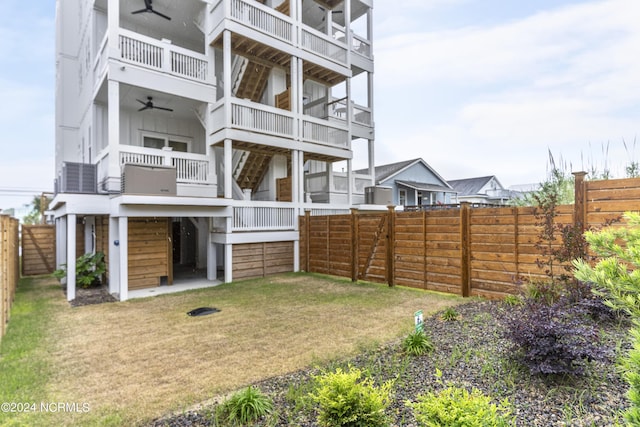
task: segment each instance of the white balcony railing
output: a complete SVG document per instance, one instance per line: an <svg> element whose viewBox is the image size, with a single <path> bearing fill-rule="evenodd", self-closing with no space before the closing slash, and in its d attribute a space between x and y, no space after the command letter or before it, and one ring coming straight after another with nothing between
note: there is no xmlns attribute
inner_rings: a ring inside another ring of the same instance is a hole
<svg viewBox="0 0 640 427"><path fill-rule="evenodd" d="M347 60L347 46L342 42L335 40L327 35L306 26L302 30L302 37L301 44L304 49L341 64L346 64Z"/></svg>
<svg viewBox="0 0 640 427"><path fill-rule="evenodd" d="M327 102L329 98L325 97L310 102L304 106L304 113L319 118L327 118L329 117L341 120L346 120L347 114L347 103L346 98L332 98L332 101ZM352 101L352 122L366 126L373 126L372 114L371 109L354 103Z"/></svg>
<svg viewBox="0 0 640 427"><path fill-rule="evenodd" d="M348 178L346 172L332 172L331 187L329 189L329 178L326 172L321 172L305 175L305 186L307 192L313 194L329 192L332 193L347 193L348 189ZM363 175L352 173L353 187L353 193L363 195L366 187L371 186L372 182L370 175Z"/></svg>
<svg viewBox="0 0 640 427"><path fill-rule="evenodd" d="M364 38L357 35L352 32L352 52L356 53L368 59L373 59L372 51L370 42Z"/></svg>
<svg viewBox="0 0 640 427"><path fill-rule="evenodd" d="M178 152L141 147L124 145L120 147L119 157L121 166L126 163L155 166L172 166L176 168L177 180L178 183L186 183L209 184L209 161L205 155L190 153Z"/></svg>
<svg viewBox="0 0 640 427"><path fill-rule="evenodd" d="M325 145L330 145L345 148L349 148L350 144L348 132L344 127L345 126L335 125L328 121L305 116L303 120L303 139L307 142L317 143Z"/></svg>
<svg viewBox="0 0 640 427"><path fill-rule="evenodd" d="M270 231L295 230L295 216L296 208L287 207L255 206L255 202L253 206L235 206L233 209L233 231Z"/></svg>
<svg viewBox="0 0 640 427"><path fill-rule="evenodd" d="M292 114L284 114L285 110L279 109L265 105L244 100L238 99L234 99L232 103L231 112L231 122L232 126L241 129L278 136L289 137L293 137L293 126L294 120Z"/></svg>
<svg viewBox="0 0 640 427"><path fill-rule="evenodd" d="M210 10L212 28L216 28L226 17L246 26L281 40L301 47L308 51L345 66L347 65L347 54L348 48L344 35L344 28L340 37L339 30L332 32L332 37L303 24L297 24L289 17L256 1L240 0L218 0ZM301 27L301 40L296 39L297 27ZM230 10L224 10L227 3Z"/></svg>
<svg viewBox="0 0 640 427"><path fill-rule="evenodd" d="M209 77L211 69L208 58L204 55L171 44L165 41L160 41L128 30L120 29L118 46L121 60L189 79L212 83L212 78Z"/></svg>
<svg viewBox="0 0 640 427"><path fill-rule="evenodd" d="M214 28L227 16L240 23L287 42L293 42L293 24L291 19L281 14L273 9L254 1L238 0L231 0L227 3L225 0L221 0L211 8L211 18ZM224 6L229 3L230 10L226 12Z"/></svg>
<svg viewBox="0 0 640 427"><path fill-rule="evenodd" d="M262 104L236 98L232 99L231 106L231 127L238 129L281 137L292 138L296 120L291 112ZM339 122L332 122L325 119L320 119L306 115L302 117L303 127L303 139L307 142L344 148L350 148L347 127ZM220 101L214 104L210 112L213 125L212 132L215 132L225 127L224 101Z"/></svg>

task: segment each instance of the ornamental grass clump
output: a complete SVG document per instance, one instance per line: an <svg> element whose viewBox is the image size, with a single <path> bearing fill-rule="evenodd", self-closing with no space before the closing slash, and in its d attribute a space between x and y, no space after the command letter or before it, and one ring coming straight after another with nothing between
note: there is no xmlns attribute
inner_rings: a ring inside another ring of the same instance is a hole
<svg viewBox="0 0 640 427"><path fill-rule="evenodd" d="M334 372L330 372L314 377L315 383L315 390L310 395L311 399L319 406L318 424L325 427L380 427L389 425L389 420L385 411L391 401L391 389L394 381L388 381L379 386L374 385L372 378L363 378L363 372L357 368L351 367L345 371L338 367Z"/></svg>
<svg viewBox="0 0 640 427"><path fill-rule="evenodd" d="M245 389L236 393L221 405L220 410L220 414L227 419L228 423L232 425L245 426L255 422L261 418L267 416L273 412L274 407L271 399L255 387L250 386Z"/></svg>
<svg viewBox="0 0 640 427"><path fill-rule="evenodd" d="M414 331L405 338L402 343L402 349L407 353L413 356L419 356L430 353L434 350L434 346L429 336L423 331Z"/></svg>

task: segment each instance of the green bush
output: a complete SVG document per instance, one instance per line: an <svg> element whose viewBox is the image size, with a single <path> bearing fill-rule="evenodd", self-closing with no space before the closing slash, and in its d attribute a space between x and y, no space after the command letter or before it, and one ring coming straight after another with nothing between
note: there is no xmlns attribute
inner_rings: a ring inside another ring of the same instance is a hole
<svg viewBox="0 0 640 427"><path fill-rule="evenodd" d="M415 331L411 333L403 340L402 345L403 350L407 353L414 356L420 356L431 352L435 349L431 340L424 331Z"/></svg>
<svg viewBox="0 0 640 427"><path fill-rule="evenodd" d="M350 367L346 372L339 368L334 372L330 372L314 377L316 388L309 396L319 405L319 412L318 421L321 426L330 427L344 426L349 427L368 427L389 426L389 421L385 411L390 402L393 382L389 381L379 386L375 386L371 378L362 378L363 372L356 368Z"/></svg>
<svg viewBox="0 0 640 427"><path fill-rule="evenodd" d="M491 399L475 388L470 392L463 388L450 386L436 394L431 392L419 395L416 403L408 402L407 406L412 408L418 425L429 427L503 427L515 425L514 417L511 416L510 404L506 399L497 405L491 403Z"/></svg>
<svg viewBox="0 0 640 427"><path fill-rule="evenodd" d="M262 393L259 389L249 386L250 387L236 393L221 405L220 410L221 413L231 425L240 425L244 426L254 422L263 417L272 413L274 407L270 398L266 395Z"/></svg>
<svg viewBox="0 0 640 427"><path fill-rule="evenodd" d="M595 284L593 291L604 298L607 305L612 308L626 312L631 316L634 325L631 331L632 347L622 363L624 370L624 377L630 386L627 396L631 404L625 413L625 418L630 426L640 426L640 212L628 212L623 215L627 223L626 227L610 227L597 232L590 231L585 233L585 237L592 251L602 259L593 267L583 260L574 260L574 275L579 280Z"/></svg>
<svg viewBox="0 0 640 427"><path fill-rule="evenodd" d="M98 286L101 282L102 276L106 271L106 265L104 261L104 253L100 252L85 254L77 258L75 272L76 270L76 284L82 288L89 288L94 286ZM66 264L63 264L60 269L54 271L53 276L60 280L67 276Z"/></svg>

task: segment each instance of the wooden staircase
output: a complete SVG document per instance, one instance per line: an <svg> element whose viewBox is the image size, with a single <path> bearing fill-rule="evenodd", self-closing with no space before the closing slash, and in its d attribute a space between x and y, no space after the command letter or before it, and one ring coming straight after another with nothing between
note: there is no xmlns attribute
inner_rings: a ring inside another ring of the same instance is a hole
<svg viewBox="0 0 640 427"><path fill-rule="evenodd" d="M285 0L279 5L274 9L288 16L290 16L290 0Z"/></svg>
<svg viewBox="0 0 640 427"><path fill-rule="evenodd" d="M238 177L237 182L243 189L248 188L252 189L252 192L256 192L266 173L273 157L273 154L258 152L250 152L250 153L243 168Z"/></svg>
<svg viewBox="0 0 640 427"><path fill-rule="evenodd" d="M244 72L236 93L236 97L245 99L249 99L254 102L260 102L263 94L266 87L268 78L271 71L272 67L262 64L257 63L253 61L249 61Z"/></svg>

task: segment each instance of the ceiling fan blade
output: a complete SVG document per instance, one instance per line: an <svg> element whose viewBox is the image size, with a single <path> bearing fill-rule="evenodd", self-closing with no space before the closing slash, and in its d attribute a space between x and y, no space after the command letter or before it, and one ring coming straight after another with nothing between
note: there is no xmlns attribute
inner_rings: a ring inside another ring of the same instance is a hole
<svg viewBox="0 0 640 427"><path fill-rule="evenodd" d="M150 108L151 107L149 107L145 105L145 106L139 109L138 108L138 112L140 112Z"/></svg>
<svg viewBox="0 0 640 427"><path fill-rule="evenodd" d="M153 108L157 109L162 110L173 112L173 109L164 107L160 107L154 106Z"/></svg>
<svg viewBox="0 0 640 427"><path fill-rule="evenodd" d="M152 9L151 12L168 20L171 20L171 17L168 16Z"/></svg>
<svg viewBox="0 0 640 427"><path fill-rule="evenodd" d="M135 100L142 104L146 106L147 104L147 102L137 99Z"/></svg>
<svg viewBox="0 0 640 427"><path fill-rule="evenodd" d="M148 9L144 8L146 9L141 9L136 11L130 12L133 14L137 14L147 12Z"/></svg>

